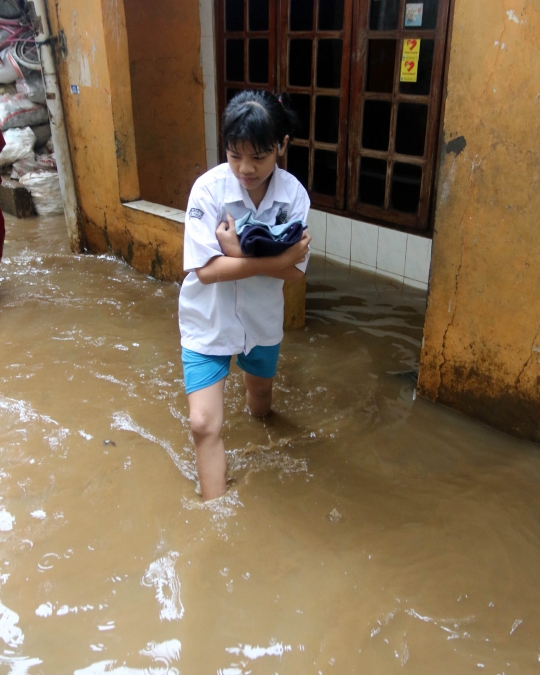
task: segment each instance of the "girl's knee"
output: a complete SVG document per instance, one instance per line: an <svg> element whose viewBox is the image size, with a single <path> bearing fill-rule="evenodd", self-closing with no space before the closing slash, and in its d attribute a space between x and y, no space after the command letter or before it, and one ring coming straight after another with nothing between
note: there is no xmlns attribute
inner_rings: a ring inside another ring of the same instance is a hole
<svg viewBox="0 0 540 675"><path fill-rule="evenodd" d="M190 415L190 424L192 432L196 437L201 438L212 436L219 436L221 432L221 422L218 416L211 412L203 410L204 411L192 411Z"/></svg>
<svg viewBox="0 0 540 675"><path fill-rule="evenodd" d="M190 424L192 432L196 439L202 439L213 436L220 437L221 429L223 422L223 380L209 387L188 394L190 415Z"/></svg>

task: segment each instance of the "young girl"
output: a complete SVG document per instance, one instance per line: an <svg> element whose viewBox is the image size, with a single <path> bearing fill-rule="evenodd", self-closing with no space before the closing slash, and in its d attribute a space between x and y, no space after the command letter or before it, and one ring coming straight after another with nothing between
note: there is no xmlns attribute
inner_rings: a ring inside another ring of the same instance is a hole
<svg viewBox="0 0 540 675"><path fill-rule="evenodd" d="M213 499L225 493L227 468L222 436L224 380L228 374L232 355L238 354L236 362L243 371L249 409L252 415L265 416L270 410L273 384L283 332L283 280L300 280L305 273L311 238L305 229L302 239L284 252L272 257L247 257L242 252L233 222L251 212L257 221L272 224L307 218L310 203L305 189L292 175L276 166L277 157L284 155L297 119L274 95L264 91L243 91L230 102L223 115L222 134L228 162L208 171L195 182L188 201L184 245L184 268L188 274L181 287L179 303L179 318L185 386L189 404L191 427L195 443L198 473L203 500Z"/></svg>

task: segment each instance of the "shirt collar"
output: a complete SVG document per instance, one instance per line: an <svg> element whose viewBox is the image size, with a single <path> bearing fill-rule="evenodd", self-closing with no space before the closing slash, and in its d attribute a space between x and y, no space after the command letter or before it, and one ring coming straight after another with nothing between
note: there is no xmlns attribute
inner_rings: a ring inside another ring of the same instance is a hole
<svg viewBox="0 0 540 675"><path fill-rule="evenodd" d="M286 190L281 174L276 164L266 194L257 210L262 211L261 207L267 208L274 203L290 204L290 198ZM232 203L242 201L245 205L249 198L247 190L242 186L228 166L228 171L226 179L226 186L224 198L224 203Z"/></svg>
<svg viewBox="0 0 540 675"><path fill-rule="evenodd" d="M290 199L285 187L284 182L280 171L276 165L266 194L261 203L267 202L270 207L274 203L279 203L290 204Z"/></svg>
<svg viewBox="0 0 540 675"><path fill-rule="evenodd" d="M224 203L232 203L240 201L245 202L245 196L243 193L241 185L232 172L228 164L227 165L226 188L225 187Z"/></svg>

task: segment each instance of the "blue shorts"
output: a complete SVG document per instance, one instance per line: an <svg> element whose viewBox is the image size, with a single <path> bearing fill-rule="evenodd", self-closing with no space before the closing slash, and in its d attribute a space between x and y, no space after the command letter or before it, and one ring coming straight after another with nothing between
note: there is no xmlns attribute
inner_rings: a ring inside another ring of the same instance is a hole
<svg viewBox="0 0 540 675"><path fill-rule="evenodd" d="M182 347L182 359L185 389L187 394L210 386L223 379L229 374L231 355L220 356L216 355L205 355ZM280 344L272 346L256 346L246 355L242 353L237 355L236 364L247 373L258 377L271 378L276 375Z"/></svg>

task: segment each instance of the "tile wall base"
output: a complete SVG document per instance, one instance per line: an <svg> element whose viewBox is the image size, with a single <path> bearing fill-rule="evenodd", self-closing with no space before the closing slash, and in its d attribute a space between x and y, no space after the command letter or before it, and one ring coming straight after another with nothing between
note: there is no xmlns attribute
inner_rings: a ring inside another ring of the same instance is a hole
<svg viewBox="0 0 540 675"><path fill-rule="evenodd" d="M320 211L311 208L308 218L309 231L312 237L311 247L314 253L324 256L328 259L356 268L371 271L414 287L427 290L428 286L431 257L431 239L405 233Z"/></svg>

